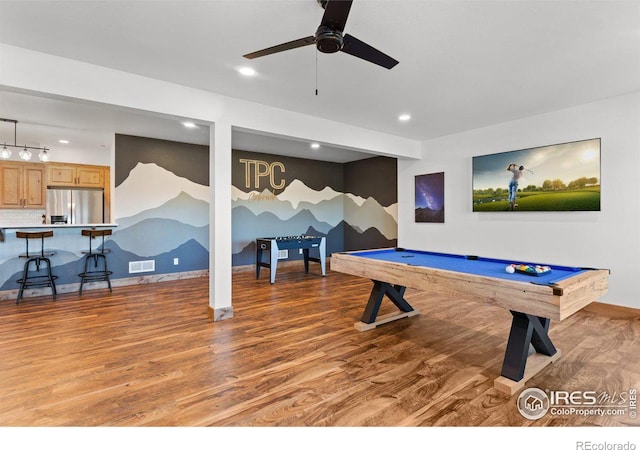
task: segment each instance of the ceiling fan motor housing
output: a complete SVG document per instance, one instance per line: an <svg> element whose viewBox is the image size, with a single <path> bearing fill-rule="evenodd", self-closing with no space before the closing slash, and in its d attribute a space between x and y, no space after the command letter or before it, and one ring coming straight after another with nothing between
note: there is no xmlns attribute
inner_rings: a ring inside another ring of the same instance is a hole
<svg viewBox="0 0 640 450"><path fill-rule="evenodd" d="M316 46L318 50L324 53L335 53L339 51L343 48L343 36L341 32L325 26L322 26L317 29L315 36Z"/></svg>

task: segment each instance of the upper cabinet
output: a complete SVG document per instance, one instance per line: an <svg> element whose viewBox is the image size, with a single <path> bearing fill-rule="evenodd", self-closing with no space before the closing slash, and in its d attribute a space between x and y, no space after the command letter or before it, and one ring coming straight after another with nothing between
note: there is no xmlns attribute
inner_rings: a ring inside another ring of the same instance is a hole
<svg viewBox="0 0 640 450"><path fill-rule="evenodd" d="M105 221L109 223L111 219L110 212L110 166L101 166L54 162L46 164L46 186L51 187L99 188L104 189L104 207Z"/></svg>
<svg viewBox="0 0 640 450"><path fill-rule="evenodd" d="M104 201L105 221L110 222L110 166L85 165L66 163L40 163L34 162L0 161L0 209L46 209L46 187L99 188L104 189Z"/></svg>
<svg viewBox="0 0 640 450"><path fill-rule="evenodd" d="M45 186L45 172L44 165L40 163L29 163L0 161L0 208L25 209L42 209L46 207Z"/></svg>
<svg viewBox="0 0 640 450"><path fill-rule="evenodd" d="M47 185L59 187L61 186L70 187L99 188L104 188L108 181L106 178L106 168L102 166L96 166L61 163L47 163Z"/></svg>

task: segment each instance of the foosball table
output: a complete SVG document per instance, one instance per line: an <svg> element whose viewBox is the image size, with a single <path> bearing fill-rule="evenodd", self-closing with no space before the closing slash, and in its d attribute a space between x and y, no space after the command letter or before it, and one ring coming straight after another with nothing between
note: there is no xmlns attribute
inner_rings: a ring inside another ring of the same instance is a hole
<svg viewBox="0 0 640 450"><path fill-rule="evenodd" d="M274 285L277 271L278 255L281 250L289 250L302 249L303 257L304 261L305 273L309 273L309 261L320 263L322 276L326 276L326 238L319 236L300 235L298 236L287 236L264 238L260 238L256 239L256 279L259 279L261 267L265 267L270 269L270 282ZM310 256L310 250L318 250L318 256ZM263 261L263 253L267 253L269 256L268 262Z"/></svg>

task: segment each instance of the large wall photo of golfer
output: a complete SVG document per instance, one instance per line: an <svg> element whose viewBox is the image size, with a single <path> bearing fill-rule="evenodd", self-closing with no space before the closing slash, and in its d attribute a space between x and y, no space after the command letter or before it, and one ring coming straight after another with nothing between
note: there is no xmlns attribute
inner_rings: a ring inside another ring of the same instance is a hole
<svg viewBox="0 0 640 450"><path fill-rule="evenodd" d="M510 211L600 211L600 154L601 142L600 138L586 140L473 157L473 212Z"/></svg>

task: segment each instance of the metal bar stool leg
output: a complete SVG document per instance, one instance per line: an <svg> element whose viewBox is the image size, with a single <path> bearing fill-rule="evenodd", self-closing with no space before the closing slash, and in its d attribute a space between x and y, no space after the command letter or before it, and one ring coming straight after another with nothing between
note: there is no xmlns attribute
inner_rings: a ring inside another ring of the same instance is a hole
<svg viewBox="0 0 640 450"><path fill-rule="evenodd" d="M41 258L41 260L45 262L47 265L47 275L52 291L53 300L55 301L57 297L57 291L52 272L51 266L51 262L49 258Z"/></svg>
<svg viewBox="0 0 640 450"><path fill-rule="evenodd" d="M111 230L104 230L88 229L80 231L82 235L89 237L89 249L86 253L85 260L84 271L78 275L81 279L79 295L82 295L85 282L107 281L110 292L112 292L112 288L109 276L113 273L108 270L106 254L110 251L104 248L105 236L111 235ZM97 237L102 237L102 247L98 246L94 249L91 240Z"/></svg>
<svg viewBox="0 0 640 450"><path fill-rule="evenodd" d="M19 304L21 301L25 287L25 283L28 277L29 265L31 261L31 259L29 259L25 264L24 266L22 278L18 280L20 287L17 299L16 304Z"/></svg>
<svg viewBox="0 0 640 450"><path fill-rule="evenodd" d="M44 239L53 236L53 230L46 231L17 231L15 237L25 239L26 253L18 256L21 258L27 258L23 271L23 275L17 282L20 286L16 302L18 305L23 298L25 289L45 287L50 287L54 301L57 297L57 290L55 281L58 277L52 273L51 260L47 257L55 254L55 251L44 250ZM29 249L29 242L32 238L40 240L41 246L40 251L32 254ZM34 269L32 272L31 269L33 263ZM42 265L46 264L46 270ZM41 269L46 272L42 274Z"/></svg>
<svg viewBox="0 0 640 450"><path fill-rule="evenodd" d="M105 272L105 277L108 284L109 291L112 292L112 288L109 275L110 275L111 272L108 271L107 260L106 256L103 255L104 268Z"/></svg>

